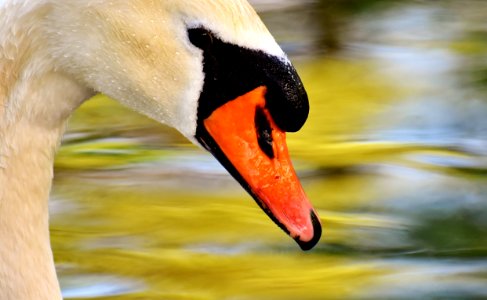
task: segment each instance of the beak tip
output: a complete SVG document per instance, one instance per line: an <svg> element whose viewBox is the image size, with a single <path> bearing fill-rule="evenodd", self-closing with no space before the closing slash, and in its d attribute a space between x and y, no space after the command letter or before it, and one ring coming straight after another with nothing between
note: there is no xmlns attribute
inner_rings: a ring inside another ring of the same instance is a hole
<svg viewBox="0 0 487 300"><path fill-rule="evenodd" d="M299 236L295 239L295 240L303 251L307 251L312 249L319 241L321 237L322 231L322 227L320 222L317 216L314 211L310 211L310 215L313 227L313 236L310 240L306 241L301 240Z"/></svg>

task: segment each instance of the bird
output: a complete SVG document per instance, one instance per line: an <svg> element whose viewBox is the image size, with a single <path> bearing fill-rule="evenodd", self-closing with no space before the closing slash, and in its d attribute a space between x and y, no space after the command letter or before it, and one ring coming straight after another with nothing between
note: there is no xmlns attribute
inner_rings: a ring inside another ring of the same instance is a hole
<svg viewBox="0 0 487 300"><path fill-rule="evenodd" d="M309 250L316 245L321 235L320 219L305 193L293 168L286 144L286 132L296 132L305 124L309 111L309 101L302 82L292 64L247 0L90 0L0 0L0 300L50 300L62 298L49 239L48 199L53 177L53 161L69 117L82 103L97 93L103 93L124 105L163 124L173 127L193 143L209 151L241 185L276 224L294 239L303 250Z"/></svg>

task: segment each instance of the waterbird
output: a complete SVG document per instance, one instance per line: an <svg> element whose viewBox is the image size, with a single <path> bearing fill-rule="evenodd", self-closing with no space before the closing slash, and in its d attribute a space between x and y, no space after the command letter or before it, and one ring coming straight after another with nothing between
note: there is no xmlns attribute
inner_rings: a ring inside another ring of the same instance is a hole
<svg viewBox="0 0 487 300"><path fill-rule="evenodd" d="M209 151L257 202L276 224L297 241L303 250L311 249L321 237L320 220L304 192L292 166L286 144L286 132L297 132L306 121L309 110L307 94L295 69L247 0L89 0L0 0L0 300L53 300L62 298L49 241L48 201L53 173L53 161L68 119L75 109L96 93L103 93L138 112L176 129L191 141Z"/></svg>

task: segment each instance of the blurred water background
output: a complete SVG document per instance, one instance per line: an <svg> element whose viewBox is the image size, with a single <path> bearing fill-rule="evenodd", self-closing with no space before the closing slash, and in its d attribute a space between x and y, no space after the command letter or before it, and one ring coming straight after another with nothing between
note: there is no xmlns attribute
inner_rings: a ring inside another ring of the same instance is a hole
<svg viewBox="0 0 487 300"><path fill-rule="evenodd" d="M85 103L72 119L55 164L56 175L50 204L52 241L64 295L68 299L427 299L487 299L487 1L463 0L426 1L346 0L303 1L281 0L253 0L254 5L278 41L291 57L301 75L310 96L311 112L308 122L300 132L287 135L292 156L305 189L322 218L325 234L315 250L302 253L295 243L275 226L244 191L209 154L193 146L176 132L128 110L101 95Z"/></svg>

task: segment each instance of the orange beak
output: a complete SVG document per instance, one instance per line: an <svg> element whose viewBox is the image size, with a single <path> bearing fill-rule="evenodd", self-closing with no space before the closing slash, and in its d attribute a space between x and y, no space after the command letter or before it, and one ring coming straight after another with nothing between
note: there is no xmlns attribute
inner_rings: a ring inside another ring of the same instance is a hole
<svg viewBox="0 0 487 300"><path fill-rule="evenodd" d="M311 249L319 240L321 235L321 224L301 185L290 160L286 143L286 134L278 128L266 106L266 87L261 86L219 107L202 123L228 161L239 176L236 177L268 215L285 231L296 240L303 250Z"/></svg>

